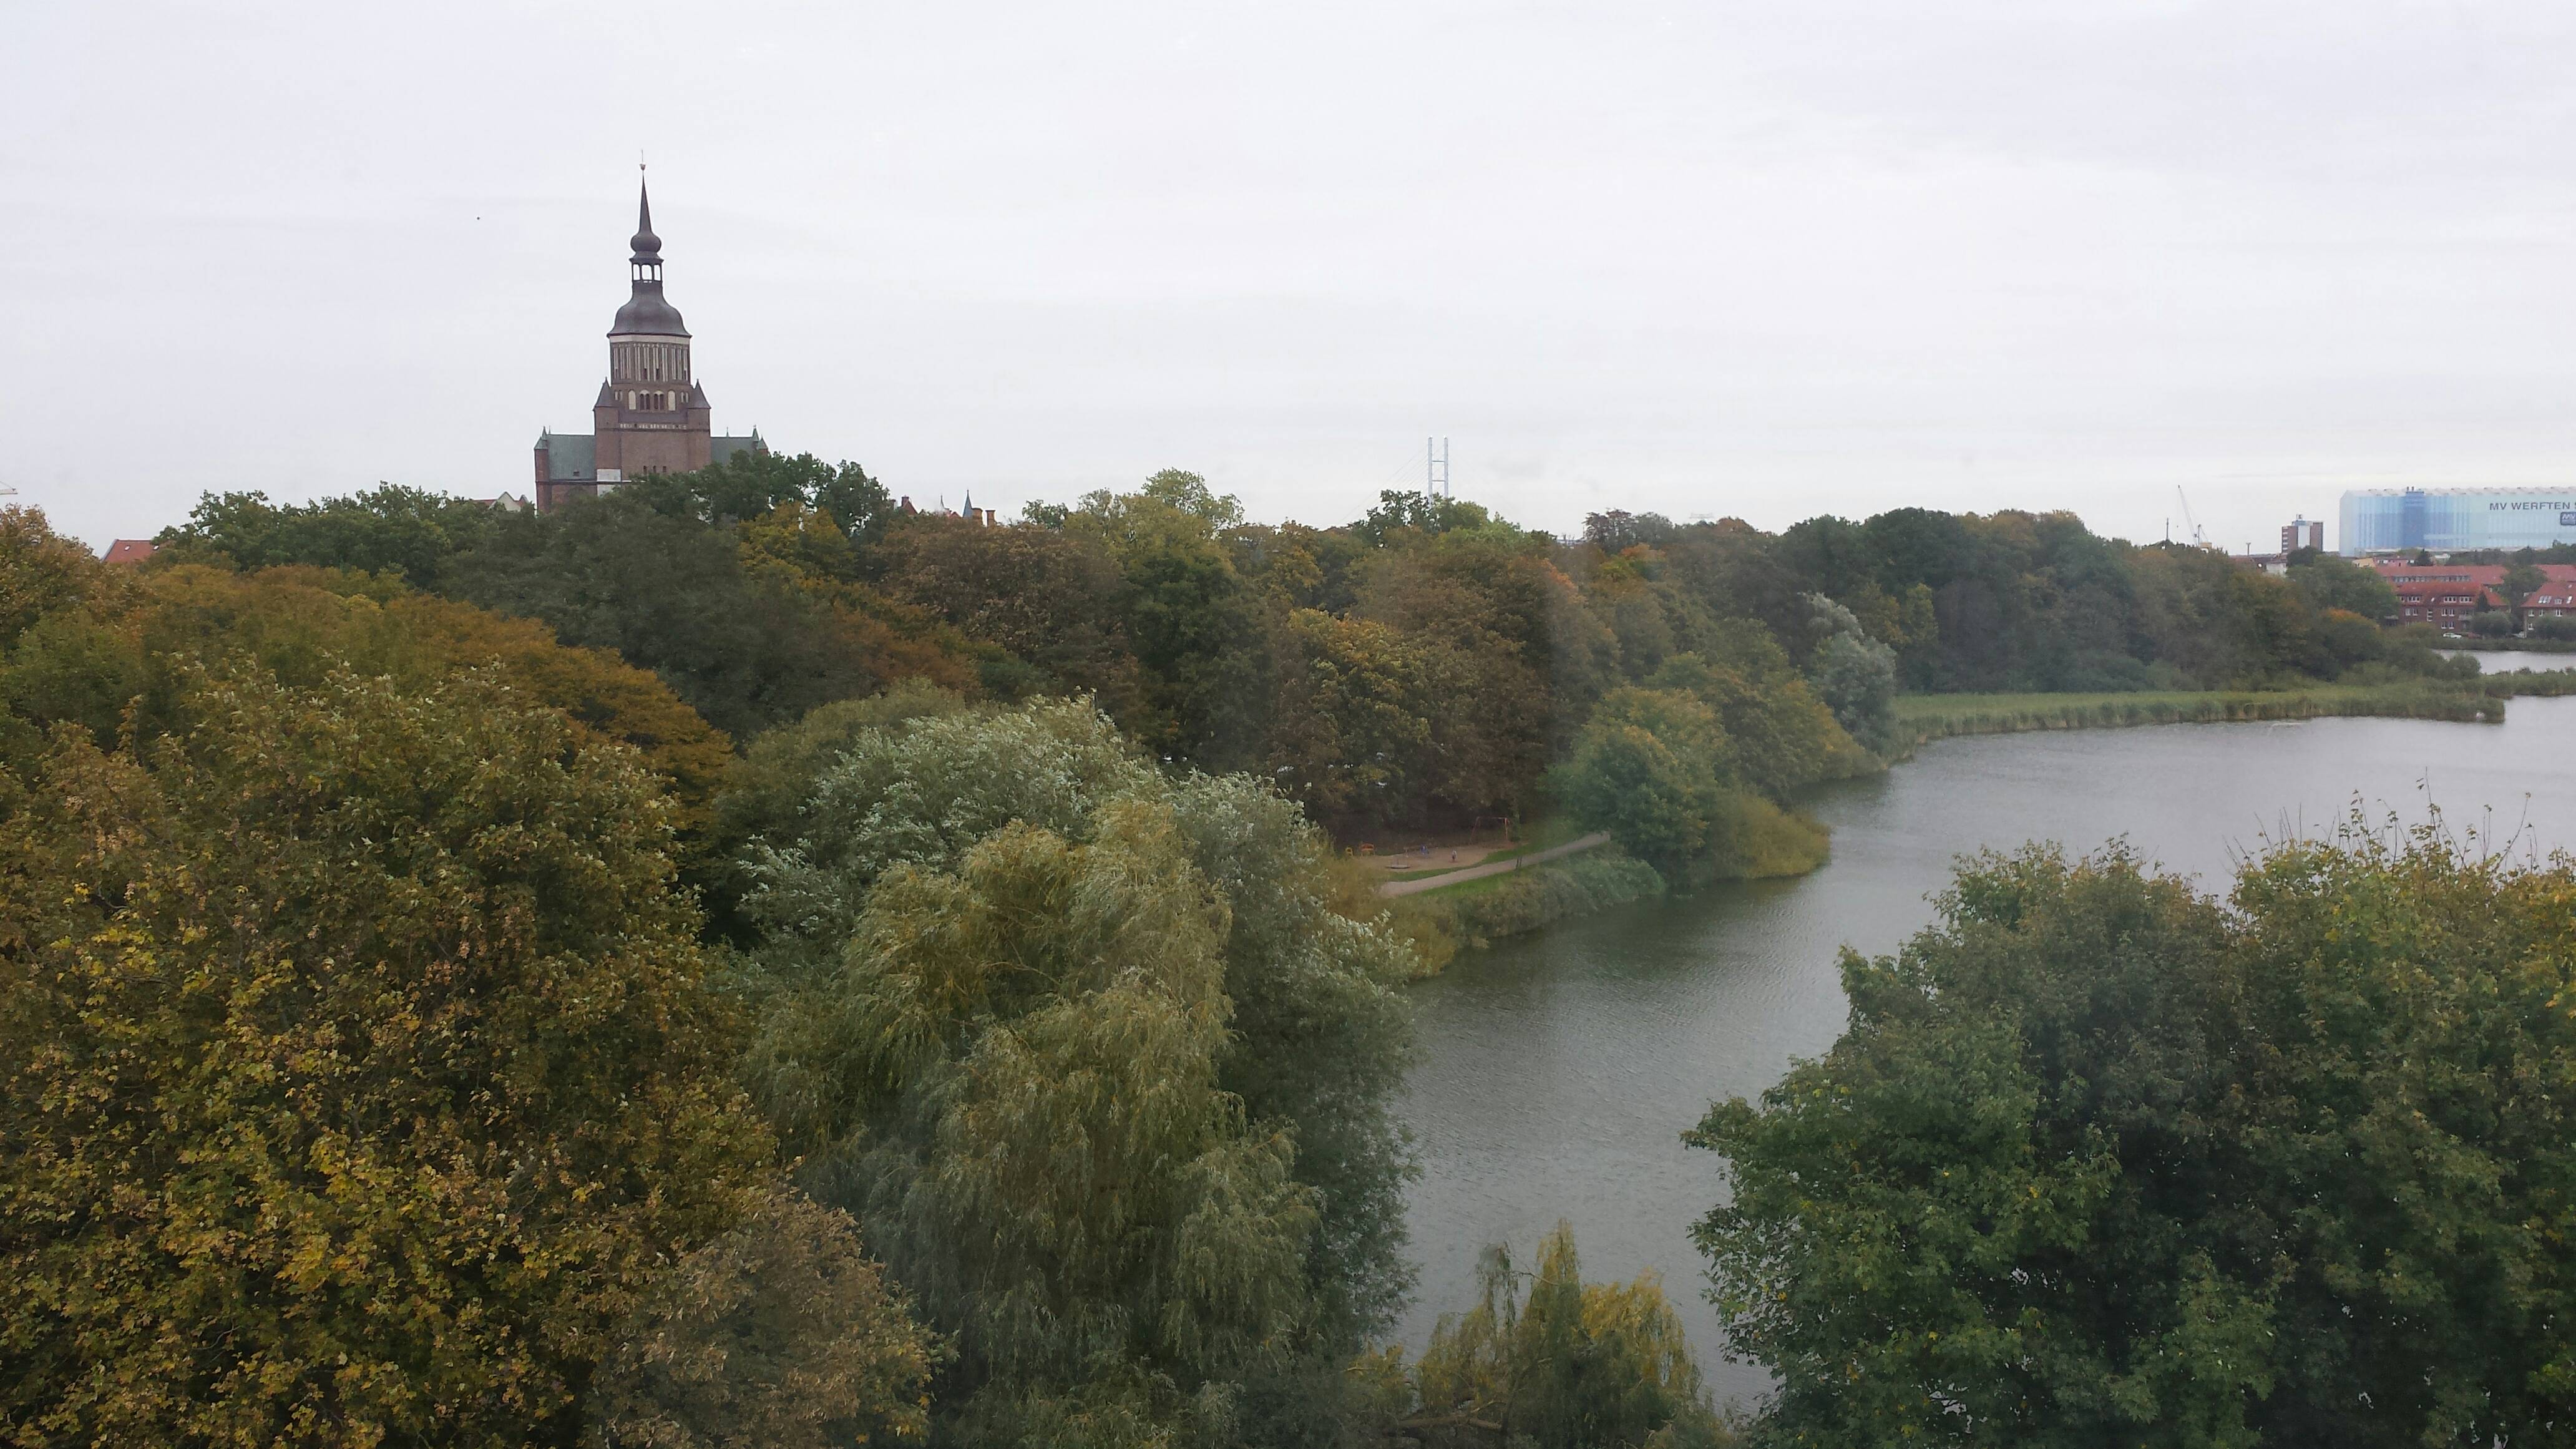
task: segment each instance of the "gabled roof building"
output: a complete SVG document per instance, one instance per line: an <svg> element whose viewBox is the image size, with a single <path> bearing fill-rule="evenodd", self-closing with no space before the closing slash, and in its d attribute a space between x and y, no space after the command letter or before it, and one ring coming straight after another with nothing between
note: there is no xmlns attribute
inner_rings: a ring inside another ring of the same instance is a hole
<svg viewBox="0 0 2576 1449"><path fill-rule="evenodd" d="M588 435L542 431L535 447L535 507L547 512L574 498L595 496L635 477L692 471L763 446L758 436L714 436L710 401L692 368L691 337L680 314L664 296L660 239L652 228L648 194L639 183L639 224L630 246L631 295L617 312L608 333L610 368L593 404L594 431Z"/></svg>
<svg viewBox="0 0 2576 1449"><path fill-rule="evenodd" d="M2391 584L2399 598L2399 623L2431 623L2447 632L2462 632L2474 614L2506 608L2505 580L2507 565L2434 564L2416 565L2391 558L2373 561L2374 572ZM2545 583L2524 602L2524 615L2564 616L2576 606L2576 565L2546 564L2536 566Z"/></svg>

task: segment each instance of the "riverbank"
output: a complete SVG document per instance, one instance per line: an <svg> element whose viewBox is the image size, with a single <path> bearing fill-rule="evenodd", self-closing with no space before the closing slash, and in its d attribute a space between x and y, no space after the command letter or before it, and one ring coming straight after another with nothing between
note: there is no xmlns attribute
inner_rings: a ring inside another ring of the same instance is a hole
<svg viewBox="0 0 2576 1449"><path fill-rule="evenodd" d="M2391 717L2501 724L2505 698L2521 693L2558 694L2576 686L2554 672L2489 676L2473 682L2328 685L2280 691L2145 691L2124 693L1903 695L1895 701L1898 720L1907 738L1918 744L1954 736L2189 723L2251 722L2337 717Z"/></svg>
<svg viewBox="0 0 2576 1449"><path fill-rule="evenodd" d="M1846 946L1871 956L1894 951L1933 918L1958 856L2045 840L2080 854L2116 838L2169 871L2222 889L2240 859L2269 842L2330 833L2360 808L2370 825L2423 823L2430 800L2453 835L2473 828L2518 858L2576 844L2576 772L2548 768L2576 727L2576 704L2515 702L2504 725L2474 729L2399 719L2323 719L2293 727L2050 733L1959 739L1925 750L1881 779L1828 787L1801 804L1834 832L1834 860L1815 876L1710 890L1686 900L1620 910L1506 942L1410 988L1420 1044L1399 1111L1419 1147L1423 1175L1408 1190L1408 1222L1423 1276L1398 1334L1418 1352L1441 1312L1474 1300L1482 1245L1534 1242L1561 1218L1573 1222L1587 1275L1618 1281L1656 1270L1668 1286L1703 1281L1689 1230L1727 1193L1720 1160L1677 1141L1713 1100L1760 1096L1799 1058L1825 1054L1845 1028L1849 1008L1836 962ZM1761 1365L1727 1361L1715 1310L1696 1294L1671 1295L1714 1394L1757 1401L1771 1386Z"/></svg>
<svg viewBox="0 0 2576 1449"><path fill-rule="evenodd" d="M2549 654L2576 653L2576 640L2510 639L2462 639L2455 647L2458 651L2472 654L2514 652Z"/></svg>
<svg viewBox="0 0 2576 1449"><path fill-rule="evenodd" d="M1805 875L1824 865L1829 853L1829 832L1816 822L1757 798L1742 801L1723 866L1705 861L1699 874L1678 881L1624 851L1604 831L1586 835L1518 861L1458 872L1449 877L1377 887L1397 929L1414 947L1420 976L1436 975L1460 949L1482 950L1498 942L1675 892L1694 893L1727 883Z"/></svg>
<svg viewBox="0 0 2576 1449"><path fill-rule="evenodd" d="M1535 932L1566 921L1666 895L1670 887L1658 871L1605 840L1546 863L1465 880L1420 882L1423 889L1399 895L1381 895L1400 935L1414 945L1418 976L1436 975L1460 949L1483 950L1498 941Z"/></svg>
<svg viewBox="0 0 2576 1449"><path fill-rule="evenodd" d="M2340 717L2416 719L2500 726L2510 697L2576 695L2576 670L2503 671L2469 680L2318 686L2280 691L2159 691L2055 694L2023 693L1904 695L1894 701L1903 736L1913 746L1960 736L2121 728L2164 724L2287 721ZM1422 976L1436 975L1460 949L1474 950L1589 915L1669 894L1672 888L1653 868L1611 845L1587 839L1513 851L1533 858L1458 869L1376 888L1393 912L1400 933L1414 944ZM1765 870L1756 877L1802 872Z"/></svg>

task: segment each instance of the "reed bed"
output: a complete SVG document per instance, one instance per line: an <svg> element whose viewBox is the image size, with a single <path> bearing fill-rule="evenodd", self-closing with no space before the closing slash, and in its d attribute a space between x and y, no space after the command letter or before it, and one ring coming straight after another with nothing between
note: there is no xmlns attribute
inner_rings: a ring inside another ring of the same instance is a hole
<svg viewBox="0 0 2576 1449"><path fill-rule="evenodd" d="M2560 694L2576 692L2576 678L2554 679L2547 671L2485 677L2475 682L2416 682L2271 691L2152 691L2093 694L1957 694L1901 696L1897 703L1900 722L1918 743L1952 736L2191 723L2254 722L2341 716L2404 717L2475 723L2501 723L2506 698L2516 694Z"/></svg>

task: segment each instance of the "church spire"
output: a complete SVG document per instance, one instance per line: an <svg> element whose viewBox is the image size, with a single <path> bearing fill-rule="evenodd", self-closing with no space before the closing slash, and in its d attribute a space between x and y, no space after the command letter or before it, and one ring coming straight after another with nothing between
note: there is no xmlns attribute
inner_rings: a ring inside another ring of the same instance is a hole
<svg viewBox="0 0 2576 1449"><path fill-rule="evenodd" d="M649 264L659 269L660 240L653 230L650 215L649 188L639 176L639 216L638 231L631 240L633 251L632 262L639 267Z"/></svg>
<svg viewBox="0 0 2576 1449"><path fill-rule="evenodd" d="M631 239L630 265L632 284L630 300L618 313L609 335L634 334L688 336L680 315L663 297L661 241L651 224L648 187L639 176L638 230Z"/></svg>

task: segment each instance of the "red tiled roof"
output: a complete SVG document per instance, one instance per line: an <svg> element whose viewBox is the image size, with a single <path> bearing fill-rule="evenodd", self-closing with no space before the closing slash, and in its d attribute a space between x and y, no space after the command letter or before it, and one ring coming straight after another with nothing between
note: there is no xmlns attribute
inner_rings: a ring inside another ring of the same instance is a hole
<svg viewBox="0 0 2576 1449"><path fill-rule="evenodd" d="M104 562L115 564L139 564L153 555L157 550L157 545L149 540L115 539L102 556Z"/></svg>
<svg viewBox="0 0 2576 1449"><path fill-rule="evenodd" d="M2415 565L2404 561L2380 559L2371 561L2373 568L2392 585L2416 580L2473 583L2491 588L2500 586L2508 565L2447 564ZM2576 586L2576 564L2537 564L2536 568L2549 583Z"/></svg>

